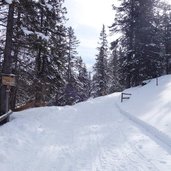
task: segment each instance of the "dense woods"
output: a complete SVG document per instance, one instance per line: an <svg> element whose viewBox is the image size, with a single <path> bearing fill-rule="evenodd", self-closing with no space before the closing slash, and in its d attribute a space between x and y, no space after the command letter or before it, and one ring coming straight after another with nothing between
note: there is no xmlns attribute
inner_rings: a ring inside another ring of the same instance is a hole
<svg viewBox="0 0 171 171"><path fill-rule="evenodd" d="M134 86L140 85L143 80L151 79L163 75L171 73L171 7L166 3L155 0L120 0L120 5L116 6L113 5L113 9L117 14L110 17L114 19L109 28L113 36L113 40L109 46L106 30L109 27L103 25L100 33L97 50L96 61L93 68L93 74L91 78L84 62L78 53L77 48L79 45L79 41L76 36L73 28L66 26L67 20L66 16L67 10L65 6L64 0L27 0L23 1L17 0L0 0L0 66L1 74L14 74L16 79L16 86L10 88L10 108L14 109L18 106L28 103L34 107L48 105L71 105L86 100L91 96L94 97L102 96ZM1 83L1 104L1 113L5 113L6 104L4 99L7 97L7 86ZM119 34L119 38L115 38Z"/></svg>
<svg viewBox="0 0 171 171"><path fill-rule="evenodd" d="M14 109L16 106L20 106L26 103L32 104L32 107L48 105L70 105L87 99L88 97L89 80L86 67L80 56L78 56L77 50L78 42L72 27L66 27L67 18L66 17L67 10L64 6L64 0L44 0L36 1L32 0L18 1L6 0L0 2L0 49L0 69L3 74L16 74L16 87L11 87L10 96L10 108ZM7 85L1 85L1 113L5 113L5 102Z"/></svg>
<svg viewBox="0 0 171 171"><path fill-rule="evenodd" d="M118 38L113 40L110 47L111 51L110 55L107 59L108 77L103 78L101 77L101 82L106 82L106 78L108 80L106 89L108 94L113 92L120 91L126 88L134 86L141 85L144 80L146 80L158 77L162 75L169 74L171 73L171 8L169 4L156 0L120 0L120 5L116 6L113 5L113 9L116 13L113 24L109 27L111 32L115 38L118 34L122 35ZM104 69L104 63L100 64L101 58L97 58L96 65L95 63L94 70L95 74L93 76L97 78L101 76L100 70L106 71L106 66ZM102 58L106 58L106 55L102 55ZM95 89L97 89L99 85L96 85ZM97 69L97 64L100 69ZM95 95L99 96L98 94Z"/></svg>

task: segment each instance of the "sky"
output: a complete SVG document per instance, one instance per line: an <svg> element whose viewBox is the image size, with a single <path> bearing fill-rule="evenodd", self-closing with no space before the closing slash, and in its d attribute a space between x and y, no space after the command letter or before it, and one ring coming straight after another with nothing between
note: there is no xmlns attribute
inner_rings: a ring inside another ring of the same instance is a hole
<svg viewBox="0 0 171 171"><path fill-rule="evenodd" d="M102 29L102 25L105 24L107 31L109 26L113 23L114 17L114 12L112 8L112 4L117 0L65 0L65 5L67 8L68 13L67 16L69 18L68 25L73 27L75 31L75 34L80 42L80 46L78 48L79 55L82 57L89 71L95 62L95 57L97 53L98 53L96 49L98 46L99 36Z"/></svg>

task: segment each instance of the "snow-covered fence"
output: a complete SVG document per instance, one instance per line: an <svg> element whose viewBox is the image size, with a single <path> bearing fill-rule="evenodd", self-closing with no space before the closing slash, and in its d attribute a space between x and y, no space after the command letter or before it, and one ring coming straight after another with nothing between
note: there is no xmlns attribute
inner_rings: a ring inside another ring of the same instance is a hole
<svg viewBox="0 0 171 171"><path fill-rule="evenodd" d="M12 113L11 109L10 111L7 112L7 113L0 116L0 124L2 124L4 120L9 118L9 117Z"/></svg>
<svg viewBox="0 0 171 171"><path fill-rule="evenodd" d="M127 93L121 93L121 101L122 103L124 99L130 99L130 96L133 94Z"/></svg>

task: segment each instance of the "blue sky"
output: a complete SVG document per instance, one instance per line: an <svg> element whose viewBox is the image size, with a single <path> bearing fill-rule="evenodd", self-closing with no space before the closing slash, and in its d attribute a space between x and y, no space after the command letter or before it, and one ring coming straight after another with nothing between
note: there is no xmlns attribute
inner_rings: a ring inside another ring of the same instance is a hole
<svg viewBox="0 0 171 171"><path fill-rule="evenodd" d="M102 29L102 25L105 24L107 30L107 26L111 25L114 19L114 12L112 9L112 4L118 0L65 0L65 5L67 8L68 13L67 16L69 18L68 25L73 27L75 31L75 33L80 42L80 45L78 49L79 54L83 59L86 64L88 69L91 70L91 66L94 64L95 60L95 55L97 54L97 50L96 49L98 45L99 36Z"/></svg>

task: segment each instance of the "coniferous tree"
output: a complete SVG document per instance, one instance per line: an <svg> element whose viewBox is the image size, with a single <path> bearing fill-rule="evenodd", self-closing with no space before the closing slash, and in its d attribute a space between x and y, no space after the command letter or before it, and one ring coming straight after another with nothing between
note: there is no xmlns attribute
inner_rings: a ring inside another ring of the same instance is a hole
<svg viewBox="0 0 171 171"><path fill-rule="evenodd" d="M67 8L63 7L64 0L43 0L37 1L33 0L17 1L13 0L9 5L6 1L0 3L0 26L1 36L2 38L0 44L0 65L2 71L6 68L11 71L9 73L17 74L17 86L12 88L11 89L11 96L10 101L12 109L14 109L16 105L21 105L30 101L33 106L40 106L45 104L54 105L60 105L73 104L77 102L85 100L88 98L86 94L86 68L81 60L77 59L77 52L76 48L79 43L74 34L74 31L71 27L67 29L65 25L66 20L65 16ZM12 5L12 9L11 22L8 21L8 11ZM10 53L6 59L4 51ZM2 61L5 66L9 65L10 61L10 67L2 67ZM6 45L11 50L5 51ZM11 28L10 35L8 29L9 24Z"/></svg>
<svg viewBox="0 0 171 171"><path fill-rule="evenodd" d="M64 84L63 72L65 63L66 45L66 29L64 25L66 9L62 7L63 0L59 0L47 1L49 0L33 1L28 0L24 1L17 1L18 3L15 2L15 5L13 17L14 22L13 27L12 37L13 43L11 51L13 55L12 62L12 72L18 75L17 94L16 93L16 88L13 93L11 90L12 97L11 102L12 106L15 106L15 102L21 104L31 99L35 99L38 103L44 100L47 101L57 94L59 90ZM4 6L9 6L5 2ZM2 17L2 21L6 17ZM5 59L4 62L6 64Z"/></svg>
<svg viewBox="0 0 171 171"><path fill-rule="evenodd" d="M77 56L78 55L77 48L79 44L79 42L76 37L74 31L72 27L69 27L67 31L67 45L66 62L66 76L65 78L66 84L63 91L64 94L63 97L64 104L70 105L74 104L79 101L79 98L77 90L77 76L75 72L74 71L75 64Z"/></svg>
<svg viewBox="0 0 171 171"><path fill-rule="evenodd" d="M164 2L159 2L157 6L156 22L159 30L158 35L160 42L161 53L163 66L164 70L163 72L164 74L168 74L171 73L171 62L170 64L171 58L171 6Z"/></svg>
<svg viewBox="0 0 171 171"><path fill-rule="evenodd" d="M109 90L108 91L109 95L111 93L117 92L123 90L123 87L120 81L121 79L122 81L122 74L120 72L121 66L120 68L121 63L120 65L121 48L118 47L116 43L115 46L116 47L112 47L113 49L112 54L110 55L108 67L109 80L108 83Z"/></svg>
<svg viewBox="0 0 171 171"><path fill-rule="evenodd" d="M80 57L79 57L76 62L76 67L78 71L78 75L77 78L78 76L77 87L78 94L79 96L79 100L80 102L83 101L87 100L90 96L88 95L90 95L89 90L90 92L89 87L90 81L86 66L83 62L82 58Z"/></svg>
<svg viewBox="0 0 171 171"><path fill-rule="evenodd" d="M107 85L108 77L107 69L108 51L108 45L106 32L104 24L102 30L100 34L100 38L99 47L97 48L98 52L97 56L96 57L96 62L94 66L94 71L92 87L93 88L92 93L94 97L102 96L108 94L107 89L108 83Z"/></svg>
<svg viewBox="0 0 171 171"><path fill-rule="evenodd" d="M123 80L125 87L135 86L141 83L143 80L153 78L162 74L162 69L160 51L160 41L158 38L158 31L159 31L156 27L155 21L154 10L155 0L147 0L143 1L137 0L125 0L127 1L122 1L121 6L117 8L117 14L115 19L115 23L112 26L112 31L116 32L118 31L122 32L122 36L120 40L120 43L122 47L122 52L125 56L121 57L122 66L122 70Z"/></svg>

